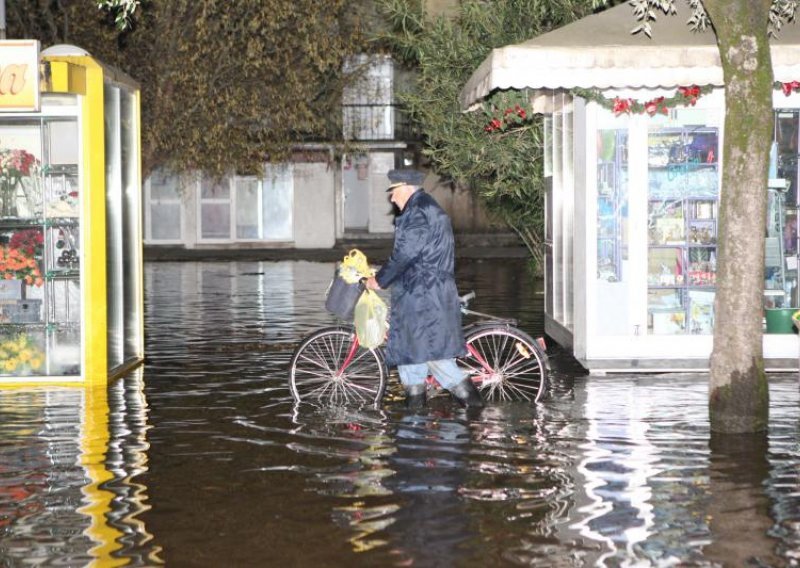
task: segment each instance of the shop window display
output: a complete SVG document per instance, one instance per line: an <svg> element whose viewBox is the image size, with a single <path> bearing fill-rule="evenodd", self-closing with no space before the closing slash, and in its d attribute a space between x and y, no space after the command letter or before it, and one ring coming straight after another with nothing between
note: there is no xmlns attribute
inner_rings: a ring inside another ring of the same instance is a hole
<svg viewBox="0 0 800 568"><path fill-rule="evenodd" d="M704 127L664 127L650 129L648 140L648 332L655 335L692 334L710 334L713 330L713 301L716 282L717 231L719 178L718 163L719 148L717 128Z"/></svg>
<svg viewBox="0 0 800 568"><path fill-rule="evenodd" d="M603 130L598 133L599 161L598 165L597 242L597 278L609 282L619 282L622 278L622 262L626 249L625 235L628 214L627 209L628 175L627 130Z"/></svg>
<svg viewBox="0 0 800 568"><path fill-rule="evenodd" d="M767 248L765 252L765 307L781 307L800 306L800 292L798 288L798 193L797 189L798 175L798 147L800 110L778 110L775 115L775 141L770 172L770 177L779 180L778 187L769 188L767 231Z"/></svg>
<svg viewBox="0 0 800 568"><path fill-rule="evenodd" d="M67 147L77 148L77 140L63 139L64 132L78 133L74 119L20 119L5 121L0 127L0 376L23 376L30 375L63 376L80 374L80 250L78 201L79 197L77 154ZM55 131L59 133L58 141L51 135Z"/></svg>

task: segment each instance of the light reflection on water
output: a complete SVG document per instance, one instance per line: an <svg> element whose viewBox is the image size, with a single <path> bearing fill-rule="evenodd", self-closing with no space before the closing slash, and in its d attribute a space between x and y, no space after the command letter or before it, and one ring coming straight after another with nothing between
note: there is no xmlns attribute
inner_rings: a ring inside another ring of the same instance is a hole
<svg viewBox="0 0 800 568"><path fill-rule="evenodd" d="M321 295L330 280L332 264L304 262L260 263L156 263L147 266L147 366L101 393L76 389L0 390L0 557L5 565L190 565L397 565L682 566L742 565L754 557L764 565L795 565L800 559L797 377L774 377L769 437L729 438L709 436L705 376L586 378L569 359L555 351L553 396L535 408L522 404L494 405L471 417L445 396L434 398L427 410L412 414L392 400L381 408L318 408L292 404L286 384L285 368L293 346L307 331L334 321L321 310ZM527 283L519 261L462 262L458 273L460 288L478 292L475 309L520 318L522 328L534 335L542 333L541 294Z"/></svg>

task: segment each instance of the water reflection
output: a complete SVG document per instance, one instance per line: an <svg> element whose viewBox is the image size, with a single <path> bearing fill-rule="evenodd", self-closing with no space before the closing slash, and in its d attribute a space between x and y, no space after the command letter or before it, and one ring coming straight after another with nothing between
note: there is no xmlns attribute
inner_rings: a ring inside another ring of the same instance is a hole
<svg viewBox="0 0 800 568"><path fill-rule="evenodd" d="M154 566L364 565L687 566L738 565L748 562L778 566L800 564L800 486L797 378L782 376L772 378L770 432L764 437L729 443L708 433L706 376L585 377L571 360L554 349L552 397L536 406L518 403L493 405L476 415L464 412L446 396L434 397L426 410L411 413L391 395L381 408L319 408L291 403L285 370L294 344L310 330L333 322L320 305L334 266L329 263L290 262L274 263L233 262L229 263L166 263L148 266L146 273L147 366L102 392L71 389L0 390L0 556L4 564ZM524 284L525 264L501 259L460 265L459 286L478 293L475 309L521 319L521 327L533 335L542 333L541 290Z"/></svg>
<svg viewBox="0 0 800 568"><path fill-rule="evenodd" d="M122 566L135 557L150 565L159 563L158 550L138 515L145 509L146 487L134 480L141 470L129 469L129 465L145 459L142 444L126 444L126 437L130 431L142 434L135 424L141 423L146 406L142 398L136 406L126 409L118 407L110 425L109 397L130 391L142 393L142 371L116 383L112 389L66 388L7 389L0 391L0 463L4 464L0 479L0 556L6 564ZM114 460L113 447L128 452L124 459ZM133 535L137 552L131 552L126 534Z"/></svg>
<svg viewBox="0 0 800 568"><path fill-rule="evenodd" d="M712 535L711 543L705 549L706 557L723 565L732 565L739 562L760 566L774 566L779 564L779 559L775 552L778 541L769 535L773 522L769 515L770 502L763 489L769 475L769 464L767 459L769 444L766 434L728 436L712 435L710 442L709 525Z"/></svg>

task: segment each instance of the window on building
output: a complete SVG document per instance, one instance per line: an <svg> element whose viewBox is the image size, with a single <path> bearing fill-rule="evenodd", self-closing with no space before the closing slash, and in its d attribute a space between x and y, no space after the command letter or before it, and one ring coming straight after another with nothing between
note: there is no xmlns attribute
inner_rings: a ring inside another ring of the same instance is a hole
<svg viewBox="0 0 800 568"><path fill-rule="evenodd" d="M263 179L252 177L233 177L233 183L235 188L236 240L291 240L293 236L293 185L291 168L287 165L268 166Z"/></svg>
<svg viewBox="0 0 800 568"><path fill-rule="evenodd" d="M351 58L345 63L344 71L352 77L343 94L343 134L346 140L390 140L395 138L395 107L393 103L393 94L394 66L390 56L362 54Z"/></svg>
<svg viewBox="0 0 800 568"><path fill-rule="evenodd" d="M207 241L288 241L293 239L293 173L291 165L266 165L264 178L252 176L235 176L218 182L208 179L202 180L200 184L200 239Z"/></svg>
<svg viewBox="0 0 800 568"><path fill-rule="evenodd" d="M231 240L231 219L232 203L230 187L231 179L225 179L218 181L208 178L203 178L200 183L200 240Z"/></svg>
<svg viewBox="0 0 800 568"><path fill-rule="evenodd" d="M183 240L183 214L180 189L179 178L161 171L154 171L148 179L145 187L147 201L146 236L148 241L173 242L179 242Z"/></svg>

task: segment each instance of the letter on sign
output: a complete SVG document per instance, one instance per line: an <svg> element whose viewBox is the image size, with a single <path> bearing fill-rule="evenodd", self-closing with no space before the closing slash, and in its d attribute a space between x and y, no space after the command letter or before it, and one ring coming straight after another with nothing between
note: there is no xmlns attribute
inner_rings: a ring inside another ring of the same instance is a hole
<svg viewBox="0 0 800 568"><path fill-rule="evenodd" d="M25 112L38 111L40 104L39 65L39 42L35 40L2 40L0 44L0 112Z"/></svg>
<svg viewBox="0 0 800 568"><path fill-rule="evenodd" d="M26 83L26 73L27 65L21 64L10 64L0 69L0 95L5 95L7 94L16 95L23 91Z"/></svg>

